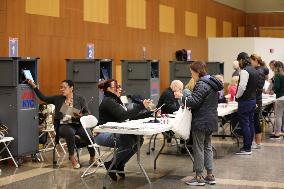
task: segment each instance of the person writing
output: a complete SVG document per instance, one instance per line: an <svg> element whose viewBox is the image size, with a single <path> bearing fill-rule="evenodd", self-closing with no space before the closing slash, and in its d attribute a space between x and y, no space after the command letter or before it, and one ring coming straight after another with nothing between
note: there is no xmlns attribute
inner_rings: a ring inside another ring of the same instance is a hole
<svg viewBox="0 0 284 189"><path fill-rule="evenodd" d="M56 134L64 138L66 141L70 160L74 169L80 168L80 164L77 161L74 155L75 143L75 135L79 135L81 139L83 139L89 146L90 142L81 124L79 119L81 116L89 114L84 98L78 94L74 93L74 83L70 80L65 80L61 82L60 87L60 95L50 96L46 96L38 89L37 85L30 80L27 80L27 82L34 90L38 98L46 103L55 105L55 112L54 123ZM68 115L62 112L63 107L69 107L77 109L81 111L75 115ZM88 147L89 155L90 153L90 157L89 164L93 163L95 159L95 151L92 147ZM88 128L87 130L90 136L92 136L91 132Z"/></svg>

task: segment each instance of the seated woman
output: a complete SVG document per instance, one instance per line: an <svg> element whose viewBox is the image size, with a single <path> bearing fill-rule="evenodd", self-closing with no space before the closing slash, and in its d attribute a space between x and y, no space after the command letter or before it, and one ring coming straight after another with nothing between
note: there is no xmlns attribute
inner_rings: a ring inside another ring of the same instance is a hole
<svg viewBox="0 0 284 189"><path fill-rule="evenodd" d="M57 133L66 140L68 150L69 154L69 158L71 161L73 168L76 169L80 168L80 164L77 161L74 155L75 143L75 135L79 135L81 139L82 139L88 144L90 144L89 140L80 122L79 118L83 115L89 114L86 106L85 99L81 96L73 92L74 88L74 83L70 80L65 80L61 82L60 89L61 95L51 96L44 96L41 92L37 87L35 83L28 79L28 83L34 90L39 99L49 104L55 105L55 110L54 125L58 128ZM77 115L71 116L64 114L60 111L63 105L65 106L73 107L82 111ZM90 163L94 162L95 156L95 150L92 148L88 148L90 156ZM90 131L91 130L87 129L90 136L92 136Z"/></svg>
<svg viewBox="0 0 284 189"><path fill-rule="evenodd" d="M122 122L128 119L132 119L136 118L140 111L150 107L153 103L149 100L144 100L143 103L135 105L132 110L127 110L120 98L122 89L116 80L110 79L112 80L107 80L97 86L100 89L104 91L104 97L99 107L99 125L104 124L108 122ZM116 147L118 148L117 153L116 162L112 169L113 170L124 171L125 165L128 161L137 151L137 136L133 135L121 134L117 134ZM114 147L114 135L111 133L100 133L95 137L95 141L98 145L110 147ZM109 176L110 176L112 180L117 181L117 175L113 172L109 172ZM105 166L108 170L113 160L113 159L111 161L105 162ZM118 173L118 175L124 178L125 177L125 173ZM143 141L141 138L141 145Z"/></svg>

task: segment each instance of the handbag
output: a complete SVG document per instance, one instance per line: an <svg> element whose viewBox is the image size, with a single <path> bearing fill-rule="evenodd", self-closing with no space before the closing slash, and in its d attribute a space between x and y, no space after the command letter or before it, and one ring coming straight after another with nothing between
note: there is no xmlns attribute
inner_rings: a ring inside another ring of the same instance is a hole
<svg viewBox="0 0 284 189"><path fill-rule="evenodd" d="M186 105L186 101L185 99L185 104L184 108L180 108L178 111L174 120L172 123L172 131L174 131L176 136L180 137L185 140L189 139L191 127L192 116L191 109L190 111Z"/></svg>

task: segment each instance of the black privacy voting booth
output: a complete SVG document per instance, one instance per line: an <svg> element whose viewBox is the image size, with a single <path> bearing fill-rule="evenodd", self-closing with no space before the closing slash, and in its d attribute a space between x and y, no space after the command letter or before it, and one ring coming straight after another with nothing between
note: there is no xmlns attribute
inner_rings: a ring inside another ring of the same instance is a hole
<svg viewBox="0 0 284 189"><path fill-rule="evenodd" d="M65 78L72 80L75 85L75 92L85 97L88 108L94 116L98 117L99 116L98 112L98 108L103 96L102 92L97 87L100 81L103 80L112 79L112 59L66 59L67 77Z"/></svg>
<svg viewBox="0 0 284 189"><path fill-rule="evenodd" d="M189 65L194 61L170 61L170 82L174 80L179 80L183 82L184 86L188 83L191 78L191 75ZM213 75L222 74L223 76L224 72L224 63L220 62L206 62L208 70L208 74Z"/></svg>
<svg viewBox="0 0 284 189"><path fill-rule="evenodd" d="M139 95L144 99L152 99L155 105L156 104L157 105L160 93L160 82L159 61L157 60L121 60L122 70L122 88L125 90L127 95Z"/></svg>
<svg viewBox="0 0 284 189"><path fill-rule="evenodd" d="M208 73L211 75L215 75L219 74L224 75L224 63L222 62L205 62L207 63Z"/></svg>
<svg viewBox="0 0 284 189"><path fill-rule="evenodd" d="M171 81L176 80L181 80L184 85L184 86L188 83L191 78L191 75L189 67L190 63L192 63L192 61L170 61L170 81L169 81L171 84Z"/></svg>
<svg viewBox="0 0 284 189"><path fill-rule="evenodd" d="M38 105L36 101L36 97L34 92L25 82L25 77L23 72L30 73L36 83L38 80L38 69L37 65L38 61L38 58L20 58L0 57L0 121L7 125L8 129L8 136L14 137L14 140L9 147L11 151L14 156L19 156L36 153L38 150L38 144L39 140L38 131Z"/></svg>

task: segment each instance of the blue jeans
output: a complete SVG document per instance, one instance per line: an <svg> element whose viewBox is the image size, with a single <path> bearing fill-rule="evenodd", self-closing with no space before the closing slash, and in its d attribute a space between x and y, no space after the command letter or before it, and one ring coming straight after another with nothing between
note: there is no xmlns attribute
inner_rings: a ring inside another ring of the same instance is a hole
<svg viewBox="0 0 284 189"><path fill-rule="evenodd" d="M242 129L243 135L243 149L249 151L251 150L252 143L254 136L255 131L254 126L254 113L256 106L256 101L254 98L253 100L239 101L238 104L238 112L237 110L239 120L239 124Z"/></svg>
<svg viewBox="0 0 284 189"><path fill-rule="evenodd" d="M116 134L116 145L117 149L116 166L125 166L125 165L129 160L137 151L137 136L135 135L128 135ZM110 133L101 133L95 137L95 141L98 145L102 146L109 147L113 148L115 146L114 141L114 134ZM141 137L140 141L141 145L140 143L141 146L143 142L143 137ZM110 160L113 161L113 160L114 159Z"/></svg>

